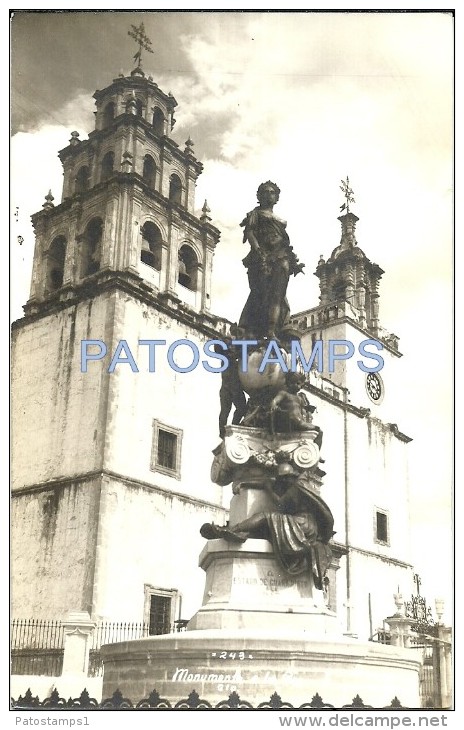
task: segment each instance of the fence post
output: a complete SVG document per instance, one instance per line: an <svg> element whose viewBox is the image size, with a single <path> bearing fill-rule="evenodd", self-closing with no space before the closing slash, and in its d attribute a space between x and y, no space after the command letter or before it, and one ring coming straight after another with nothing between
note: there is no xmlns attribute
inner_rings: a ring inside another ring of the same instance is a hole
<svg viewBox="0 0 464 730"><path fill-rule="evenodd" d="M90 616L88 612L70 612L62 622L64 629L64 645L63 674L82 674L87 675L88 667L90 643L90 636L94 629L96 624L90 620Z"/></svg>
<svg viewBox="0 0 464 730"><path fill-rule="evenodd" d="M386 618L386 622L389 626L391 631L391 645L400 647L410 648L411 644L411 626L413 622L410 618L405 616L404 609L404 603L401 594L395 594L394 598L397 609L397 611L393 616Z"/></svg>
<svg viewBox="0 0 464 730"><path fill-rule="evenodd" d="M439 671L440 683L439 689L441 702L441 708L448 709L452 709L452 685L451 636L452 632L451 627L447 627L442 624L438 624L438 650L440 673Z"/></svg>

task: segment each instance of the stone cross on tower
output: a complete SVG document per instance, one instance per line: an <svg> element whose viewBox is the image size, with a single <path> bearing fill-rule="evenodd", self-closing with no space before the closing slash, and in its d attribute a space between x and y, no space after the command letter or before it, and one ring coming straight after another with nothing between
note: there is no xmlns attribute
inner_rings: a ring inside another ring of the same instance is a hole
<svg viewBox="0 0 464 730"><path fill-rule="evenodd" d="M145 32L144 23L142 22L139 27L134 26L136 25L131 25L131 30L128 31L128 35L132 37L136 42L140 46L137 52L134 56L136 67L141 68L142 54L142 48L150 53L154 53L151 47L152 43L148 37Z"/></svg>

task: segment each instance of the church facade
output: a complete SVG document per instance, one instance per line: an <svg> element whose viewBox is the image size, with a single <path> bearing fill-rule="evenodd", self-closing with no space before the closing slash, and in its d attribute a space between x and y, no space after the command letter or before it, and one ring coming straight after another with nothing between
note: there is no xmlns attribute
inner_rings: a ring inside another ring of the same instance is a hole
<svg viewBox="0 0 464 730"><path fill-rule="evenodd" d="M13 389L12 610L14 617L60 618L69 611L88 611L93 620L147 621L151 633L166 633L177 619L189 619L200 605L205 576L196 563L204 542L198 531L203 522L225 523L230 495L210 480L211 450L217 445L220 377L200 367L189 370L179 353L178 370L145 341L189 341L201 351L207 341L228 336L231 324L211 313L211 287L214 251L221 237L205 204L199 216L195 212L195 182L202 169L189 138L182 150L172 138L176 101L138 68L128 77L120 76L96 94L95 128L84 141L73 131L68 147L60 152L64 175L62 199L56 206L50 193L41 211L33 216L36 240L30 298L24 308L25 316L13 325ZM335 516L335 559L330 572L329 600L343 631L367 638L393 610L392 593L410 590L411 576L407 460L407 437L391 419L386 383L400 355L396 337L380 329L378 311L380 269L359 249L355 236L356 215L341 215L341 244L316 267L322 293L319 305L291 317L307 354L318 340L345 340L357 347L368 338L381 342L385 367L380 373L365 373L348 360L337 362L333 373L328 372L325 356L321 374L312 368L305 387L316 410L314 420L323 430L324 496ZM115 371L108 372L111 356L122 342L127 342L139 368L135 371L123 347ZM82 368L83 342L89 360Z"/></svg>

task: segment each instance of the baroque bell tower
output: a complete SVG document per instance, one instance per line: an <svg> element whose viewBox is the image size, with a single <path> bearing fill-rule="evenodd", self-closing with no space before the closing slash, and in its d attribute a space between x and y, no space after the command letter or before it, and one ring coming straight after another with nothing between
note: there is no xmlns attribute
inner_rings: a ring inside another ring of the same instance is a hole
<svg viewBox="0 0 464 730"><path fill-rule="evenodd" d="M165 93L141 67L141 51L149 43L141 27L134 30L139 47L136 68L127 76L120 74L108 87L95 92L95 127L84 140L74 131L67 147L59 152L64 176L61 201L56 204L50 191L41 210L32 216L36 237L31 290L24 317L13 324L13 505L12 509L13 611L16 617L60 618L69 611L87 611L92 618L150 622L150 633L170 631L174 620L190 616L200 601L202 575L193 556L187 571L184 555L197 556L202 540L198 530L205 519L225 521L221 489L210 481L209 452L198 449L197 414L218 397L219 380L200 367L179 377L162 352L148 356L147 341L192 342L200 352L205 342L226 333L227 323L210 312L212 258L221 233L212 223L206 201L200 214L195 213L195 183L204 166L196 159L190 137L182 150L172 137L177 103L172 93ZM108 356L82 370L81 342L104 342ZM111 373L108 360L121 341L128 343L139 370L124 361ZM218 437L215 417L202 425L204 443L214 443ZM181 537L182 549L171 549Z"/></svg>
<svg viewBox="0 0 464 730"><path fill-rule="evenodd" d="M310 372L307 388L324 435L325 483L327 499L331 499L338 532L334 539L337 546L344 553L337 576L337 610L340 617L345 616L345 631L369 638L382 623L390 596L400 587L406 593L412 577L410 532L408 444L412 439L397 425L400 418L397 367L399 359L398 337L382 327L379 321L379 284L384 271L371 261L358 244L356 233L358 218L349 208L354 199L348 178L340 185L346 199L339 219L341 226L341 240L326 260L321 256L315 270L320 290L319 304L313 308L294 314L290 321L300 333L302 348L308 361L311 352L320 354ZM369 358L370 354L380 355L381 363ZM340 358L330 361L330 352Z"/></svg>
<svg viewBox="0 0 464 730"><path fill-rule="evenodd" d="M220 233L211 224L206 201L200 219L195 216L195 183L204 168L195 156L191 139L187 139L183 151L170 135L175 123L174 113L177 103L173 95L164 93L152 79L138 66L129 77L120 76L108 87L94 94L96 104L95 127L86 140L79 140L79 132L72 132L69 146L59 152L64 176L61 205L54 206L52 194L48 194L42 211L32 216L37 238L34 260L31 294L27 307L29 313L38 312L44 301L57 295L63 301L84 282L98 284L116 273L145 290L154 289L167 301L183 301L198 312L210 310L212 258Z"/></svg>

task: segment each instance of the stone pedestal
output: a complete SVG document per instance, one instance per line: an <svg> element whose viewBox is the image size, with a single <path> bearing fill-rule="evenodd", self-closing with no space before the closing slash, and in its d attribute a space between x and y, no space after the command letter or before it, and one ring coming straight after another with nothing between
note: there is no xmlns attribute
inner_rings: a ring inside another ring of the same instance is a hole
<svg viewBox="0 0 464 730"><path fill-rule="evenodd" d="M202 607L189 623L187 630L224 628L231 629L260 629L265 624L269 629L294 631L298 630L316 632L321 636L335 630L335 614L326 608L323 593L315 589L311 575L307 574L291 576L282 569L274 556L270 542L260 539L248 539L245 543L239 544L219 539L208 541L200 556L200 565L207 573Z"/></svg>

